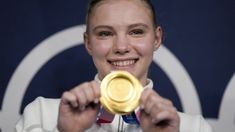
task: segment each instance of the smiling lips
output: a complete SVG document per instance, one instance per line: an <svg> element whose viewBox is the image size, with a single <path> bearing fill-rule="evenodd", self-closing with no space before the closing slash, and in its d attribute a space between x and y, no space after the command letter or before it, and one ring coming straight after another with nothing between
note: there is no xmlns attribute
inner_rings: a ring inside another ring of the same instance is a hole
<svg viewBox="0 0 235 132"><path fill-rule="evenodd" d="M121 60L113 61L109 61L109 63L117 67L126 67L134 64L135 62L136 64L137 59L132 59L130 60Z"/></svg>

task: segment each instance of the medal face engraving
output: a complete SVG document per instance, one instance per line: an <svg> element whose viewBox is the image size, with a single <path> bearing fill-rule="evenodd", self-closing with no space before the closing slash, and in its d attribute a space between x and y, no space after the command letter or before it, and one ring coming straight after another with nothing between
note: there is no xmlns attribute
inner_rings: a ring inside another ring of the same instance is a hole
<svg viewBox="0 0 235 132"><path fill-rule="evenodd" d="M132 112L138 107L140 95L143 90L143 88L139 81L132 75L128 72L124 71L115 71L105 76L105 77L102 81L100 86L101 90L101 96L100 100L102 105L109 111L114 114L118 114L123 115L128 114Z"/></svg>

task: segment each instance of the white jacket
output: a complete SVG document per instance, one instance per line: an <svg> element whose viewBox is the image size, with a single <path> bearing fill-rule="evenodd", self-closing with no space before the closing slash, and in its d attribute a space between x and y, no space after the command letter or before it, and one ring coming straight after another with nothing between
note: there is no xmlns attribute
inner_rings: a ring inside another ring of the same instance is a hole
<svg viewBox="0 0 235 132"><path fill-rule="evenodd" d="M16 131L19 132L58 132L57 127L56 129L57 124L58 112L60 99L46 99L42 97L38 97L37 99L28 105L25 109L21 119L19 121L16 126ZM198 115L194 116L181 113L179 113L180 119L180 132L213 132L208 124L202 117ZM110 124L103 124L100 126L94 124L92 128L86 131L89 132L118 132L121 128L117 126L122 126L123 130L122 132L141 132L141 128L140 128L136 125L130 125L125 123L120 116L115 116L114 121ZM117 123L121 123L120 125ZM121 120L120 122L118 121Z"/></svg>
<svg viewBox="0 0 235 132"><path fill-rule="evenodd" d="M59 107L60 99L47 99L42 97L38 97L37 99L28 105L25 109L21 119L18 122L16 126L16 131L19 132L58 132L57 127L57 122ZM180 132L212 132L211 128L208 124L202 117L203 116L195 115L189 115L178 112L180 119ZM94 125L88 130L85 132L95 132L93 131L100 132L142 132L141 128L137 125L132 125L128 124L123 121L121 116L117 115L116 115L112 123L106 124L96 125L94 122ZM149 82L147 86L144 87L152 88L153 84L151 80L149 80ZM99 81L96 77L95 80Z"/></svg>

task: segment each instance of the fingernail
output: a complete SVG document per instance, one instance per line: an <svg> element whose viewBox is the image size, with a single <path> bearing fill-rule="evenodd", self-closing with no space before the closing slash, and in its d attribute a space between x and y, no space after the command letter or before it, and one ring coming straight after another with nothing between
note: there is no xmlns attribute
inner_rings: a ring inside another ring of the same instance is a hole
<svg viewBox="0 0 235 132"><path fill-rule="evenodd" d="M79 106L78 105L76 102L72 102L72 106L75 108Z"/></svg>
<svg viewBox="0 0 235 132"><path fill-rule="evenodd" d="M95 104L98 104L99 103L99 99L97 97L94 101Z"/></svg>

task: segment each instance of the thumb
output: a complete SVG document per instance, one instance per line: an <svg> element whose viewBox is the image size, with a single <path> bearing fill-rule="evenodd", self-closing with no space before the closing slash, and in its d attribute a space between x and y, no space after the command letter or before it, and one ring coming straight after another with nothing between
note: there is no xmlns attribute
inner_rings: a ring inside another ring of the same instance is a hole
<svg viewBox="0 0 235 132"><path fill-rule="evenodd" d="M151 118L149 114L148 114L143 110L140 111L139 119L140 125L143 130L145 130L145 128L149 128L148 127L151 123Z"/></svg>

